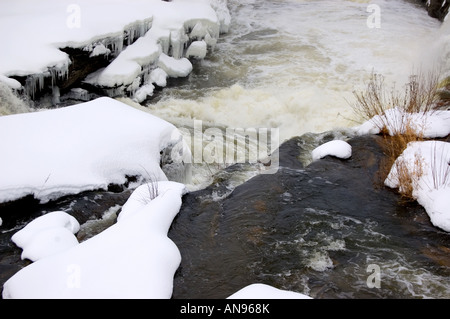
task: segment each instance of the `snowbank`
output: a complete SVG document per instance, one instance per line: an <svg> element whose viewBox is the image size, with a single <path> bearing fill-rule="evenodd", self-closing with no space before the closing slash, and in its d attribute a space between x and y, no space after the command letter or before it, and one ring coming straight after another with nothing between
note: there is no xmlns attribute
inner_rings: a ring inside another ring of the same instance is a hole
<svg viewBox="0 0 450 319"><path fill-rule="evenodd" d="M58 211L49 213L37 218L28 224L22 229L13 235L11 239L17 246L23 249L21 259L29 259L33 261L64 251L73 246L77 245L78 241L74 235L80 228L78 221L73 217L62 211Z"/></svg>
<svg viewBox="0 0 450 319"><path fill-rule="evenodd" d="M176 245L166 236L170 226L181 206L181 198L185 191L184 185L173 182L161 182L154 184L145 184L136 189L123 207L117 223L95 236L67 250L41 259L20 270L4 284L3 298L48 298L52 299L69 298L115 298L119 299L132 298L170 298L172 294L174 274L181 260L180 253Z"/></svg>
<svg viewBox="0 0 450 319"><path fill-rule="evenodd" d="M450 233L450 143L435 141L425 141L423 142L413 142L409 143L407 148L395 162L388 176L385 181L385 185L394 188L402 187L399 176L399 167L406 167L408 175L413 177L413 195L421 205L425 208L433 225Z"/></svg>
<svg viewBox="0 0 450 319"><path fill-rule="evenodd" d="M0 59L9 63L2 63L0 67L0 74L7 75L25 75L37 73L44 73L48 67L59 66L67 66L70 62L67 55L58 49L67 47L95 49L95 42L110 38L117 42L117 48L123 40L125 31L135 37L143 36L151 27L157 29L153 33L159 35L151 40L157 41L164 37L169 37L171 31L187 27L194 27L199 20L208 28L211 36L217 35L222 27L220 23L230 23L219 18L208 0L175 0L168 2L157 0L106 0L102 1L80 0L75 2L68 0L57 1L51 0L43 0L38 3L32 0L17 0L0 3L0 30L13 30L3 34L2 39L4 46L10 49L0 51Z"/></svg>
<svg viewBox="0 0 450 319"><path fill-rule="evenodd" d="M127 176L136 176L158 180L168 180L160 167L160 151L175 144L183 138L172 124L120 102L109 98L100 98L92 101L64 108L31 113L12 115L0 117L0 153L0 202L15 200L28 195L33 195L43 203L67 194L75 194L86 190L105 189L111 184L125 184Z"/></svg>
<svg viewBox="0 0 450 319"><path fill-rule="evenodd" d="M400 134L404 134L406 129L412 129L418 134L425 138L431 138L444 137L450 134L450 111L434 111L415 113L408 113L399 108L394 108L386 110L385 114L375 116L361 125L354 128L355 132L359 135L372 134L379 134L382 130L385 127L390 135Z"/></svg>
<svg viewBox="0 0 450 319"><path fill-rule="evenodd" d="M314 161L322 158L326 156L334 156L343 159L347 159L351 157L352 153L352 149L350 145L346 142L341 140L334 140L323 144L316 148L312 152L312 158Z"/></svg>
<svg viewBox="0 0 450 319"><path fill-rule="evenodd" d="M306 295L299 293L290 291L282 290L276 288L268 285L262 284L253 284L243 288L237 292L228 297L227 299L313 299Z"/></svg>
<svg viewBox="0 0 450 319"><path fill-rule="evenodd" d="M225 0L173 0L169 2L158 0L104 0L100 1L80 0L74 2L70 0L43 0L38 2L31 0L18 0L0 2L0 30L12 30L1 35L3 46L9 49L0 51L0 60L9 62L0 64L0 80L17 89L21 85L16 81L6 79L10 76L28 76L25 91L32 97L37 89L42 89L45 77L59 78L67 76L71 59L60 48L77 48L90 52L92 57L105 54L115 57L111 64L89 77L86 82L97 86L117 89L121 86L129 87L139 76L142 85L153 84L147 80L148 72L155 68L162 53L169 55L176 61L165 59L172 64L182 58L187 45L192 41L196 43L190 53L195 56L204 56L206 47L198 45L198 40L212 48L215 44L220 33L226 31L230 22ZM187 75L185 66L183 76ZM115 92L125 92L121 90Z"/></svg>
<svg viewBox="0 0 450 319"><path fill-rule="evenodd" d="M399 188L401 192L406 185L402 185L401 177L406 174L411 178L412 194L427 212L433 225L450 233L450 143L436 141L410 142L406 149L393 165L388 176L385 181L385 185L394 188ZM375 116L361 125L354 128L355 133L360 135L381 133L382 129L386 129L389 135L405 134L407 130L411 130L418 136L428 139L447 137L450 133L450 110L435 110L427 112L408 113L399 108L388 109L383 115Z"/></svg>

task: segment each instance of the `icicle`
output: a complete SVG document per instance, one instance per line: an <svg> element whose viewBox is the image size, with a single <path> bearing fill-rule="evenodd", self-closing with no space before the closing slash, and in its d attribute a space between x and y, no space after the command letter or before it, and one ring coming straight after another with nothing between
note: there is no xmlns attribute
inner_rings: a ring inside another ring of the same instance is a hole
<svg viewBox="0 0 450 319"><path fill-rule="evenodd" d="M36 91L38 90L42 90L44 86L44 82L45 78L44 73L39 73L41 74L33 74L28 76L25 83L25 93L33 99L34 99Z"/></svg>
<svg viewBox="0 0 450 319"><path fill-rule="evenodd" d="M109 88L105 89L105 94L106 92L107 96L112 97L124 96L124 92L125 88L122 86L115 88Z"/></svg>
<svg viewBox="0 0 450 319"><path fill-rule="evenodd" d="M89 99L89 93L87 90L80 88L75 88L71 89L67 96L69 96L66 98L83 101L88 101Z"/></svg>
<svg viewBox="0 0 450 319"><path fill-rule="evenodd" d="M51 83L52 87L56 84L58 80L67 80L69 75L69 63L63 63L62 65L53 67L49 69L49 72L51 76Z"/></svg>
<svg viewBox="0 0 450 319"><path fill-rule="evenodd" d="M130 92L130 95L133 96L134 96L135 92L139 89L141 82L141 77L138 77L134 79L134 80L126 89L127 92Z"/></svg>
<svg viewBox="0 0 450 319"><path fill-rule="evenodd" d="M52 89L52 104L55 105L59 104L60 102L60 91L58 86L53 86Z"/></svg>
<svg viewBox="0 0 450 319"><path fill-rule="evenodd" d="M189 39L187 35L185 33L183 29L182 29L175 31L171 31L170 36L170 40L171 50L172 48L171 56L175 58L175 59L179 59L183 57L184 48L185 44Z"/></svg>
<svg viewBox="0 0 450 319"><path fill-rule="evenodd" d="M123 41L124 39L122 34L121 36L119 36L112 38L105 39L103 43L105 47L106 47L111 50L112 55L115 56L116 56L122 52L123 48Z"/></svg>
<svg viewBox="0 0 450 319"><path fill-rule="evenodd" d="M152 25L152 18L149 18L132 24L132 25L128 26L125 28L125 32L127 39L127 45L133 44L135 40L141 37L146 34L149 29L150 31L150 29Z"/></svg>

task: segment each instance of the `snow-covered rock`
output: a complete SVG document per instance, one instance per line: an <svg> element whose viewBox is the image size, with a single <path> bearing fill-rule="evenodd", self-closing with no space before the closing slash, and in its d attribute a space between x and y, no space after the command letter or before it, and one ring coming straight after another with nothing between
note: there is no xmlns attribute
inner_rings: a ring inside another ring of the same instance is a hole
<svg viewBox="0 0 450 319"><path fill-rule="evenodd" d="M174 0L169 2L158 0L107 0L99 2L87 0L80 0L74 3L68 0L57 1L43 0L38 4L31 0L19 0L12 2L0 2L0 30L12 30L3 34L2 43L8 50L0 50L0 60L9 62L0 64L0 80L15 88L21 87L20 83L7 77L14 76L26 76L25 93L34 98L36 91L43 89L45 79L50 78L52 87L60 79L68 77L69 67L72 62L69 54L59 50L63 48L79 49L88 52L88 56L93 57L104 55L115 59L105 68L97 71L86 79L87 83L103 88L110 94L123 94L136 77L144 75L148 70L156 67L161 53L171 56L176 60L182 59L188 43L205 40L209 47L213 47L221 32L227 31L230 20L225 0ZM203 47L195 50L196 57L206 55ZM186 76L186 67L183 72L181 76Z"/></svg>
<svg viewBox="0 0 450 319"><path fill-rule="evenodd" d="M77 220L73 217L62 211L58 211L49 213L35 219L13 235L11 239L18 247L22 248L22 259L28 259L35 261L39 259L67 249L72 246L79 243L74 235L79 231L80 226Z"/></svg>
<svg viewBox="0 0 450 319"><path fill-rule="evenodd" d="M0 135L4 137L0 141L1 156L0 161L0 202L15 200L30 194L44 202L69 194L75 194L83 191L107 188L109 184L125 184L127 176L135 176L157 180L168 180L160 166L160 151L182 140L180 132L171 124L152 115L110 98L100 98L92 101L64 108L39 112L12 115L0 117Z"/></svg>
<svg viewBox="0 0 450 319"><path fill-rule="evenodd" d="M411 142L403 153L397 159L385 181L385 185L394 188L401 188L403 185L400 177L402 173L399 173L399 167L405 168L407 173L412 179L413 195L421 205L425 208L433 225L450 233L450 143L438 141L424 141L422 142Z"/></svg>
<svg viewBox="0 0 450 319"><path fill-rule="evenodd" d="M159 56L158 67L162 69L166 72L169 77L175 77L173 78L182 77L186 77L192 71L193 67L191 62L186 58L176 59L167 55L163 53Z"/></svg>
<svg viewBox="0 0 450 319"><path fill-rule="evenodd" d="M99 234L66 250L41 259L20 270L5 283L3 289L3 298L48 298L52 299L71 298L121 298L170 298L172 294L174 274L181 260L180 253L176 245L166 236L170 226L181 206L181 197L185 191L185 185L173 182L158 182L157 186L143 185L136 189L123 207L119 216L126 216ZM149 188L158 191L149 193Z"/></svg>
<svg viewBox="0 0 450 319"><path fill-rule="evenodd" d="M346 159L350 158L352 154L352 150L351 145L344 141L340 140L334 140L323 144L319 146L312 151L312 158L314 161L322 158L326 156L332 156L337 157L342 159Z"/></svg>
<svg viewBox="0 0 450 319"><path fill-rule="evenodd" d="M192 42L186 52L186 55L189 59L189 57L193 57L201 59L205 58L207 53L207 44L206 42L202 40L203 41L196 41Z"/></svg>
<svg viewBox="0 0 450 319"><path fill-rule="evenodd" d="M415 113L408 113L399 108L387 109L384 115L377 115L365 122L361 125L354 128L355 132L359 135L372 134L379 134L384 127L390 135L403 134L408 130L414 130L418 136L429 138L444 137L450 134L450 127L449 123L450 119L450 111L446 111L440 110Z"/></svg>

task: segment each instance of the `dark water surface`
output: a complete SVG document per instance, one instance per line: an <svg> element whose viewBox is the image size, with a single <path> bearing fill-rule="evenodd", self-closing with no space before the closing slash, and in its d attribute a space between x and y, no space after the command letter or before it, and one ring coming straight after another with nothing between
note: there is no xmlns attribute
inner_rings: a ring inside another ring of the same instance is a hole
<svg viewBox="0 0 450 319"><path fill-rule="evenodd" d="M175 278L174 298L225 298L246 285L258 282L304 293L316 298L450 298L450 285L448 281L450 261L449 254L450 236L431 225L425 211L417 204L400 202L395 192L374 183L381 155L376 136L351 139L354 155L349 161L328 157L303 168L297 159L301 154L302 138L295 138L283 145L280 155L283 167L274 175L260 175L239 186L226 198L218 200L217 196L225 191L226 182L216 184L204 190L186 195L180 212L174 222L169 235L180 249L183 259ZM379 288L373 287L376 282L373 269L379 269Z"/></svg>

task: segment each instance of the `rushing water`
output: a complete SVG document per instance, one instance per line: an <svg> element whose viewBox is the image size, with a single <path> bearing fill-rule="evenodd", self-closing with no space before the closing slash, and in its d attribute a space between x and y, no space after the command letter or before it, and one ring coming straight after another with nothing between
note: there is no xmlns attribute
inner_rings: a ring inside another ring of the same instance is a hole
<svg viewBox="0 0 450 319"><path fill-rule="evenodd" d="M390 83L404 84L415 67L432 67L432 62L423 59L430 56L431 41L439 34L440 23L428 16L423 8L408 0L371 1L381 9L378 28L373 28L372 11L367 12L369 1L319 0L228 0L232 20L229 32L221 37L214 50L206 59L195 63L194 70L188 78L175 80L156 98L139 107L184 128L185 135L192 135L195 128L194 120L202 120L203 128L279 128L280 142L308 132L321 132L354 125L352 111L349 105L353 90L361 87L373 71L383 74ZM230 284L250 271L251 277L321 297L404 297L449 297L449 288L445 281L448 272L445 267L430 270L422 257L414 259L415 250L409 248L420 242L417 235L406 244L395 236L385 234L383 222L366 215L348 215L345 209L337 213L334 207L322 207L323 196L309 206L294 206L302 200L301 193L313 191L331 183L327 177L310 179L301 169L283 171L278 179L265 178L274 183L279 182L279 189L265 188L259 191L245 185L227 199L237 186L257 174L254 166L242 165L223 170L221 165L194 164L193 179L188 186L191 190L201 189L213 181L223 186L202 197L202 193L192 195L190 200L202 202L192 214L179 219L175 225L207 236L195 248L211 248L200 252L205 261L200 267L203 272L191 277L205 281L225 275L220 272L233 270L214 266L214 262L228 262L230 258L249 261L239 275L230 273ZM57 203L52 207L38 207L36 215L46 211L63 209L71 213L95 209L110 212L97 223L90 221L83 226L82 236L89 237L113 222L114 215L126 199L129 191L123 196L99 205L100 198L77 197L69 203ZM367 288L367 265L378 264L383 266L383 294L378 294ZM15 228L2 233L1 239L6 259L19 263L19 250L7 241ZM189 279L178 276L177 297L215 296L201 293L203 286L183 296L183 281ZM310 150L327 135L312 135L301 138L303 150ZM184 262L199 251L185 247L194 244L179 234L179 240L184 243L182 253ZM229 243L223 256L215 261L216 240L222 238ZM438 233L432 244L442 242L442 250L448 249L446 234ZM223 282L224 288L212 287L219 297L225 297L229 287ZM352 280L352 287L363 292L345 290L345 280ZM253 211L243 211L240 205L244 202L252 203ZM221 218L232 220L231 227L220 225ZM388 278L404 284L390 286ZM344 257L354 252L356 257L348 259ZM379 241L389 244L380 249ZM302 212L301 218L296 214L297 210ZM395 225L388 230L395 233ZM6 269L12 273L17 269Z"/></svg>
<svg viewBox="0 0 450 319"><path fill-rule="evenodd" d="M186 79L178 81L171 87L165 88L161 96L146 103L148 111L173 123L179 127L188 127L192 132L193 120L201 120L204 126L240 128L279 128L280 142L307 132L320 132L355 125L352 109L353 91L363 87L372 72L383 74L388 83L396 83L401 90L411 72L419 68L430 68L429 53L425 51L441 23L427 16L423 7L407 1L374 1L380 10L379 20L375 19L367 1L356 1L244 0L230 0L228 4L232 18L229 32L221 37L213 52L204 60L196 62L193 73ZM194 165L192 189L199 189L211 182L210 176L218 170L214 166Z"/></svg>
<svg viewBox="0 0 450 319"><path fill-rule="evenodd" d="M367 12L368 1L331 1L267 0L263 1L247 0L242 1L232 0L228 2L232 18L230 31L221 38L213 53L195 66L195 70L183 84L164 91L164 97L157 103L147 103L153 113L179 123L183 119L197 119L217 125L236 127L279 127L282 139L300 135L306 132L322 132L336 127L352 125L352 112L347 101L352 99L352 90L362 86L372 71L385 75L389 81L404 84L411 71L421 63L421 53L439 27L440 23L424 14L424 8L404 1L378 1L380 12L379 28L371 28L371 12Z"/></svg>

